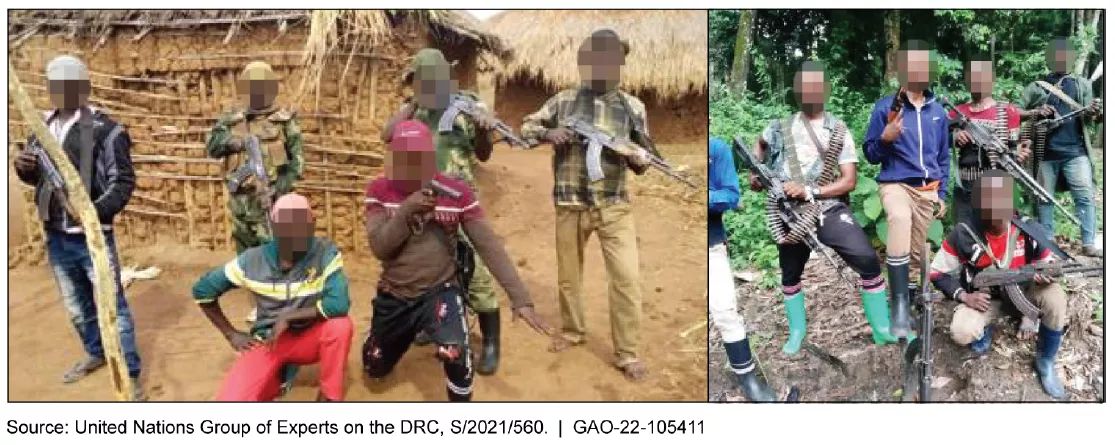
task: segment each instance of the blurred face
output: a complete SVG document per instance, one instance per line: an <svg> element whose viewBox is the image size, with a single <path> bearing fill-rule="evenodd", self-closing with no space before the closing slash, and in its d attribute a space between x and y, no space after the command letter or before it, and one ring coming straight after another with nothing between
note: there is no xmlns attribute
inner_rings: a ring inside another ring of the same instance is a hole
<svg viewBox="0 0 1115 445"><path fill-rule="evenodd" d="M929 51L923 50L906 50L900 52L899 59L899 80L909 91L923 91L929 88L930 81L930 76L932 65L931 55Z"/></svg>
<svg viewBox="0 0 1115 445"><path fill-rule="evenodd" d="M616 88L620 82L624 60L623 50L614 39L609 39L593 37L591 43L578 52L578 67L581 80L584 86L598 93L608 92Z"/></svg>
<svg viewBox="0 0 1115 445"><path fill-rule="evenodd" d="M1075 51L1073 51L1066 40L1054 40L1046 51L1047 65L1052 72L1061 73L1069 72L1069 67L1075 60L1076 56Z"/></svg>
<svg viewBox="0 0 1115 445"><path fill-rule="evenodd" d="M1014 189L1013 184L1013 178L1006 176L984 176L979 179L977 192L973 198L974 203L979 210L981 220L987 222L1003 221L1012 218L1014 213L1013 202Z"/></svg>
<svg viewBox="0 0 1115 445"><path fill-rule="evenodd" d="M796 76L795 80L795 96L802 106L803 110L809 111L822 109L827 97L830 86L825 80L823 71L799 71Z"/></svg>
<svg viewBox="0 0 1115 445"><path fill-rule="evenodd" d="M423 66L413 75L412 86L418 105L424 108L440 110L448 107L452 95L457 89L456 82L451 79L448 66Z"/></svg>
<svg viewBox="0 0 1115 445"><path fill-rule="evenodd" d="M277 80L269 79L259 79L255 80L239 80L237 86L238 94L243 105L252 110L266 109L273 103L278 93L278 84Z"/></svg>
<svg viewBox="0 0 1115 445"><path fill-rule="evenodd" d="M91 89L91 83L87 80L50 80L48 83L48 90L52 105L56 108L70 110L78 108L87 104Z"/></svg>
<svg viewBox="0 0 1115 445"><path fill-rule="evenodd" d="M987 97L991 95L994 84L994 77L991 61L972 61L969 65L969 69L966 75L966 81L970 91L974 97Z"/></svg>
<svg viewBox="0 0 1115 445"><path fill-rule="evenodd" d="M272 223L272 228L282 251L300 254L309 251L309 240L314 236L315 224L311 212L305 209L280 209Z"/></svg>
<svg viewBox="0 0 1115 445"><path fill-rule="evenodd" d="M421 183L433 179L437 173L436 154L432 151L388 151L385 156L385 170L388 180L399 181L410 184L415 191L420 187Z"/></svg>

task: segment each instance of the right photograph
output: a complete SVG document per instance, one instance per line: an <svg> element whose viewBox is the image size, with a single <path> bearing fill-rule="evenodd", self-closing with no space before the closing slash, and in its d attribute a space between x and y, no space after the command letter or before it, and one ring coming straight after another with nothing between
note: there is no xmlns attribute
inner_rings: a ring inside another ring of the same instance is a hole
<svg viewBox="0 0 1115 445"><path fill-rule="evenodd" d="M1104 402L1103 276L1104 10L715 10L709 12L709 400L716 402L921 402Z"/></svg>

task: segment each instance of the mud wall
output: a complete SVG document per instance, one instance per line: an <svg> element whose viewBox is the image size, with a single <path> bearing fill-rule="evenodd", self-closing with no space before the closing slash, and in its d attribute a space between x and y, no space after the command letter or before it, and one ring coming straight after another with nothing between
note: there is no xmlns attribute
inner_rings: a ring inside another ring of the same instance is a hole
<svg viewBox="0 0 1115 445"><path fill-rule="evenodd" d="M318 235L332 237L344 250L367 254L363 231L363 191L366 183L380 172L383 146L378 137L381 127L407 93L398 82L414 51L432 44L424 33L411 32L377 46L375 53L358 53L350 58L346 49L329 59L319 82L307 78L302 59L306 28L296 28L282 34L276 28L254 27L250 34L233 35L226 45L227 29L209 30L154 31L136 40L137 34L121 28L99 49L95 40L51 35L31 37L10 54L23 84L39 108L51 109L45 86L44 66L56 55L73 54L87 61L93 86L91 105L107 110L115 120L126 125L133 142L132 154L138 181L130 204L117 219L119 243L123 245L174 242L218 250L233 251L221 162L205 157L204 143L207 133L222 111L237 104L235 80L243 66L254 59L269 62L281 81L276 105L297 109L305 143L305 172L295 190L309 197L318 215ZM9 250L42 257L41 230L37 229L9 241ZM9 101L10 149L19 149L31 131ZM29 191L24 187L23 218L36 218ZM476 65L458 50L459 71ZM303 81L311 86L298 94ZM471 82L475 75L460 76Z"/></svg>

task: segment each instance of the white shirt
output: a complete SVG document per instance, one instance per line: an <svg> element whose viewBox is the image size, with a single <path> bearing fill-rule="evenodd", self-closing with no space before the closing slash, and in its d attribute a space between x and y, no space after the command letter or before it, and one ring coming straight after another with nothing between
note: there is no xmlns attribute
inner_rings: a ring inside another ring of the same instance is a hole
<svg viewBox="0 0 1115 445"><path fill-rule="evenodd" d="M812 181L818 177L823 164L823 160L817 148L805 127L799 111L791 119L791 130L794 143L794 147L784 147L784 151L793 148L796 152L805 176L807 180ZM839 165L858 162L854 141L850 129L846 129L844 145L838 160ZM827 147L832 133L823 126L825 120L823 116L818 118L809 120L811 126L819 141ZM769 141L773 139L773 127L768 125L763 134L763 139ZM783 174L788 178L792 177L790 162L783 162Z"/></svg>

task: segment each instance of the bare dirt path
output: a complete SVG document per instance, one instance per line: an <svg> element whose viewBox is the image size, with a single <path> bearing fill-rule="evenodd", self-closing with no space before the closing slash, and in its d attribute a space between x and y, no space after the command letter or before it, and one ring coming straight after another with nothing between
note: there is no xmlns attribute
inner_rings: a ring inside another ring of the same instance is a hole
<svg viewBox="0 0 1115 445"><path fill-rule="evenodd" d="M504 308L504 342L501 368L495 377L477 376L475 400L582 400L586 401L671 400L705 400L707 369L707 320L704 191L688 192L653 171L635 181L635 202L644 298L643 350L652 374L649 381L630 384L612 366L607 304L607 283L597 241L590 242L585 269L585 293L590 333L587 345L558 355L545 351L549 341L520 324L511 325L509 312ZM164 270L157 280L136 282L128 290L145 366L145 385L154 401L211 400L234 354L189 298L191 284L207 269L231 259L231 255L163 245L134 248L122 252L126 264L155 265ZM72 385L61 385L59 376L80 355L80 346L72 330L46 265L9 270L9 400L109 400L112 396L105 371ZM544 146L533 152L512 151L501 145L481 174L482 202L532 293L540 312L554 325L560 325L557 300L549 151ZM445 401L444 377L430 347L413 348L386 381L372 384L361 376L359 349L369 324L370 303L379 266L370 260L346 259L346 269L352 281L352 316L357 328L348 368L347 400ZM694 182L701 184L706 174L704 143L665 147L666 155L673 164L690 164L697 174ZM316 396L316 366L304 368L287 400L306 401ZM230 319L238 323L250 308L247 295L237 292L221 300Z"/></svg>

